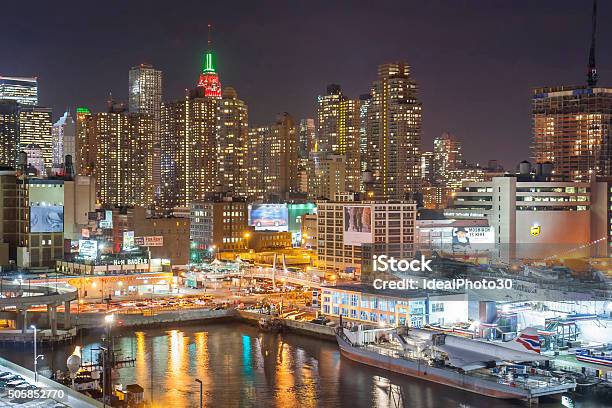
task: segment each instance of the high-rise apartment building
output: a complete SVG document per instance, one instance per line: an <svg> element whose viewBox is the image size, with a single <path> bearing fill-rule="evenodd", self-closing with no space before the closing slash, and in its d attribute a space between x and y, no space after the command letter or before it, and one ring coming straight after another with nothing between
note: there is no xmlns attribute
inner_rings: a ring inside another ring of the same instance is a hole
<svg viewBox="0 0 612 408"><path fill-rule="evenodd" d="M53 169L61 170L65 160L65 155L70 155L74 158L76 158L75 142L76 132L76 125L69 111L66 111L62 117L52 126L52 140L53 162Z"/></svg>
<svg viewBox="0 0 612 408"><path fill-rule="evenodd" d="M595 43L597 12L596 2L593 2L592 33L587 74L587 86L569 86L538 88L533 92L533 130L534 140L533 149L535 161L539 163L552 162L555 174L576 181L588 181L594 176L612 176L612 88L597 87L598 77L595 60Z"/></svg>
<svg viewBox="0 0 612 408"><path fill-rule="evenodd" d="M310 152L313 151L316 143L316 129L314 119L303 119L299 121L298 132L298 156L300 160L308 159Z"/></svg>
<svg viewBox="0 0 612 408"><path fill-rule="evenodd" d="M368 168L367 158L368 156L367 152L368 148L368 111L371 104L371 99L372 99L370 94L362 94L359 98L359 108L360 128L359 132L360 136L360 140L361 172L365 172ZM363 184L361 190L361 191L365 191Z"/></svg>
<svg viewBox="0 0 612 408"><path fill-rule="evenodd" d="M143 113L151 115L153 119L153 184L156 197L159 197L161 181L161 160L160 156L161 130L161 107L163 90L162 85L162 71L159 70L148 64L141 64L130 69L129 74L129 112L134 113Z"/></svg>
<svg viewBox="0 0 612 408"><path fill-rule="evenodd" d="M222 97L218 104L217 115L217 153L218 167L217 171L219 184L223 190L243 195L247 193L247 171L245 159L247 155L246 144L248 133L248 108L244 101L240 100L233 87L225 87L222 93Z"/></svg>
<svg viewBox="0 0 612 408"><path fill-rule="evenodd" d="M15 167L17 158L19 151L19 104L12 100L0 100L0 164L11 167Z"/></svg>
<svg viewBox="0 0 612 408"><path fill-rule="evenodd" d="M275 123L270 126L252 128L249 132L247 147L248 154L246 164L248 170L247 179L247 194L249 198L258 200L272 198L284 199L290 194L299 191L298 143L296 135L297 131L292 116L285 112L278 115Z"/></svg>
<svg viewBox="0 0 612 408"><path fill-rule="evenodd" d="M576 181L588 181L592 175L607 176L612 174L612 88L582 86L560 87L535 89L533 97L533 124L534 142L533 149L535 161L539 163L549 162L553 163L556 175L560 175Z"/></svg>
<svg viewBox="0 0 612 408"><path fill-rule="evenodd" d="M441 136L434 139L434 148L433 152L434 168L434 180L441 183L449 179L451 175L451 171L460 168L463 164L463 159L462 144L459 140L449 133L445 132Z"/></svg>
<svg viewBox="0 0 612 408"><path fill-rule="evenodd" d="M37 145L40 147L44 161L45 169L51 169L53 159L51 129L52 127L51 109L43 107L23 105L19 107L19 146L20 150L24 150L28 145Z"/></svg>
<svg viewBox="0 0 612 408"><path fill-rule="evenodd" d="M38 106L38 95L37 78L33 77L24 77L0 76L0 100L3 99L13 100L23 105Z"/></svg>
<svg viewBox="0 0 612 408"><path fill-rule="evenodd" d="M378 68L378 79L374 81L371 90L372 98L368 109L367 128L368 147L366 151L365 164L372 172L376 196L396 199L404 198L406 194L417 191L420 184L421 173L420 166L421 134L421 104L417 98L417 87L410 74L410 67L404 62L382 64Z"/></svg>
<svg viewBox="0 0 612 408"><path fill-rule="evenodd" d="M308 178L309 182L308 190L309 196L315 199L329 199L334 197L338 194L347 192L347 164L344 156L329 154L322 152L312 152L311 155Z"/></svg>
<svg viewBox="0 0 612 408"><path fill-rule="evenodd" d="M77 107L76 112L75 141L75 161L77 175L90 176L94 174L95 165L97 154L97 144L93 127L93 120L91 112L87 107Z"/></svg>
<svg viewBox="0 0 612 408"><path fill-rule="evenodd" d="M340 85L332 84L327 87L327 94L318 97L318 114L317 151L337 155L344 155L346 163L346 182L345 189L355 192L360 190L361 159L361 139L360 101L347 98L342 92Z"/></svg>
<svg viewBox="0 0 612 408"><path fill-rule="evenodd" d="M98 188L98 197L101 203L108 205L149 207L153 205L153 154L152 156L154 125L152 116L148 114L128 113L122 105L111 104L108 112L94 114L92 118L93 132L97 145L98 152L96 159L94 172L96 176Z"/></svg>

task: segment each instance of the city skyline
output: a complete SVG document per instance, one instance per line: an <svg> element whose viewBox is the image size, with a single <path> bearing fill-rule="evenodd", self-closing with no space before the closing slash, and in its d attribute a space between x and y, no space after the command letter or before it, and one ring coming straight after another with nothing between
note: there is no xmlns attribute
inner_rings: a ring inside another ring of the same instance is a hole
<svg viewBox="0 0 612 408"><path fill-rule="evenodd" d="M2 75L38 75L40 105L53 107L54 121L69 107L88 106L94 111L102 111L109 91L119 100L127 101L127 71L139 63L149 63L164 72L164 101L181 98L185 88L193 87L207 43L207 20L214 24L213 43L218 61L218 70L225 86L233 86L249 107L250 126L261 126L271 122L278 112L288 111L296 119L316 116L316 96L324 94L327 84L338 83L350 99L368 91L379 64L398 59L407 61L419 86L419 97L423 104L423 150L429 150L433 139L448 130L466 143L480 145L481 149L465 149L467 160L484 163L489 159L499 159L506 168L513 168L518 161L531 157L529 147L532 137L530 109L532 87L585 84L590 30L590 3L548 2L529 4L515 10L503 5L470 4L462 9L441 2L433 5L396 5L397 13L389 13L388 3L373 11L357 4L350 11L332 4L322 18L316 6L302 7L271 28L265 23L286 11L283 7L263 7L260 11L247 4L236 12L239 24L232 23L226 11L214 5L200 13L197 5L178 5L170 17L153 6L156 16L164 15L167 21L161 28L133 22L127 27L119 27L136 12L131 5L115 10L103 10L84 28L73 18L74 25L53 30L49 37L36 37L37 29L25 36L17 48L9 42L2 45L13 58L0 62ZM602 51L612 33L601 23L597 35L600 50L597 59L601 86L605 86L612 75L611 65ZM32 16L34 27L45 28L48 15L58 15L56 10L46 10L43 4ZM80 32L78 48L60 47L56 36L71 37L72 30ZM116 22L116 34L131 41L106 41L104 20ZM342 33L354 40L339 49L333 45ZM378 23L376 16L384 13L393 23ZM11 28L15 23L0 16L3 24ZM67 6L63 18L69 19L72 12ZM606 16L606 4L601 4L600 15ZM258 35L248 35L256 23ZM528 43L537 34L542 41ZM544 42L551 45L542 49L539 44ZM275 29L285 32L281 39ZM296 41L305 36L312 41ZM97 49L92 59L91 47ZM44 56L52 50L53 58ZM179 16L184 19L179 29Z"/></svg>

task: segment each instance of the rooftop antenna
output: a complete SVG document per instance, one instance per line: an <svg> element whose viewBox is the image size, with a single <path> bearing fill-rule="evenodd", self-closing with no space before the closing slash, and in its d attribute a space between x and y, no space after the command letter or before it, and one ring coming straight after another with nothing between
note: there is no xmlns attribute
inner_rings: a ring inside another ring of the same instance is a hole
<svg viewBox="0 0 612 408"><path fill-rule="evenodd" d="M212 24L209 23L208 26L208 38L207 45L208 43L208 48L211 49L212 43Z"/></svg>
<svg viewBox="0 0 612 408"><path fill-rule="evenodd" d="M592 31L591 44L589 58L588 70L587 79L587 83L590 88L595 87L597 83L598 77L595 60L596 31L597 13L597 0L593 0L592 26Z"/></svg>

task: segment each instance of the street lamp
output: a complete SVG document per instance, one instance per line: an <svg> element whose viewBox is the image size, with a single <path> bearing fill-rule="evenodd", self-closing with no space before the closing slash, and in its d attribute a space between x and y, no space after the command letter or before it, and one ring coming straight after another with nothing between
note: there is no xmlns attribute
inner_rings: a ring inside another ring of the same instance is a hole
<svg viewBox="0 0 612 408"><path fill-rule="evenodd" d="M201 380L197 378L196 377L195 381L200 384L200 408L204 407L203 406L203 384Z"/></svg>
<svg viewBox="0 0 612 408"><path fill-rule="evenodd" d="M41 360L45 358L44 357L43 355L38 355L37 352L37 329L35 325L34 325L29 326L33 329L34 349L33 356L34 354L34 381L36 384L37 380L37 364L39 357Z"/></svg>

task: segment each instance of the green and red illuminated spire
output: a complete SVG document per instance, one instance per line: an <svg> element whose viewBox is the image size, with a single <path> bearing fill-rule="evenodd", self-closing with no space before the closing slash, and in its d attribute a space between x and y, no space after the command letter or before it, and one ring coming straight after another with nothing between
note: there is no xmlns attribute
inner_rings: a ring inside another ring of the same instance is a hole
<svg viewBox="0 0 612 408"><path fill-rule="evenodd" d="M204 90L204 96L216 98L221 98L221 83L215 69L215 57L212 48L211 33L212 27L210 23L208 26L208 47L204 57L202 72L199 78L198 87L202 87Z"/></svg>

